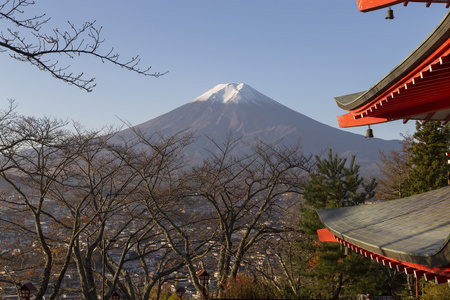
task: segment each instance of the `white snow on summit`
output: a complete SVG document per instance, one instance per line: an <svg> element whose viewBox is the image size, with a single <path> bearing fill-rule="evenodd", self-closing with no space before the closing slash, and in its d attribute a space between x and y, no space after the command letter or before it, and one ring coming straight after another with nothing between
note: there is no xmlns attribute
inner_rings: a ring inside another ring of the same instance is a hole
<svg viewBox="0 0 450 300"><path fill-rule="evenodd" d="M276 101L266 96L249 86L243 83L231 83L227 84L219 84L214 87L200 96L196 98L189 103L200 101L208 101L224 103L252 103L256 104L267 103L277 103Z"/></svg>

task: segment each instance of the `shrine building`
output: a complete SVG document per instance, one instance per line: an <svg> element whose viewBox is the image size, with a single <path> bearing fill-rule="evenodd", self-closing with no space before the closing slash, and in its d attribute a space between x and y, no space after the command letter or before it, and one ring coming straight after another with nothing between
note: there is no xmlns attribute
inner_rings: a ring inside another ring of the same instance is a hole
<svg viewBox="0 0 450 300"><path fill-rule="evenodd" d="M317 210L319 216L326 228L318 231L320 240L337 242L373 260L408 274L414 274L416 279L422 276L428 281L450 284L450 186L440 189L396 200L376 204ZM440 121L444 124L450 121L450 11L425 40L391 71L368 90L335 98L337 105L348 113L338 116L339 127L365 126L402 119L405 124L410 120L417 120L423 123L430 121ZM436 5L450 6L450 0L422 0L404 1L382 0L357 0L359 11L366 12L401 4L406 5L410 2L424 2L425 6Z"/></svg>

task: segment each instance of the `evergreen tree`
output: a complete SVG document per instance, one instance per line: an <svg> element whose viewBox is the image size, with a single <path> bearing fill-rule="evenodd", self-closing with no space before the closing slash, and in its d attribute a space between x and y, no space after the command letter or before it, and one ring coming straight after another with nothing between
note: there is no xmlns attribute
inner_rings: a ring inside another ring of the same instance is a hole
<svg viewBox="0 0 450 300"><path fill-rule="evenodd" d="M318 243L316 230L324 227L317 214L315 209L331 208L358 205L373 197L376 184L373 178L367 185L359 174L359 165L355 164L354 156L347 165L347 159L340 157L330 149L327 158L322 159L316 155L317 161L315 171L311 173L309 182L305 185L303 196L305 202L301 205L302 216L300 223L300 230L311 237L309 244L304 242L303 247L309 247L311 254L309 261L310 270L304 275L311 278L309 288L311 297L331 297L336 300L343 293L349 293L354 294L367 292L376 293L389 290L388 284L390 281L389 277L384 275L383 267L357 254L352 255L336 243Z"/></svg>
<svg viewBox="0 0 450 300"><path fill-rule="evenodd" d="M435 121L431 121L423 124L416 122L416 131L413 136L414 139L411 144L410 151L409 163L412 169L409 175L408 189L411 195L433 190L447 185L449 168L447 164L447 160L445 153L449 151L450 141L450 127L447 125L443 125L439 122Z"/></svg>
<svg viewBox="0 0 450 300"><path fill-rule="evenodd" d="M440 188L448 185L449 173L449 167L447 163L447 158L445 153L449 152L450 140L450 128L448 124L444 125L437 121L433 121L424 123L416 122L416 131L413 136L413 140L409 148L409 165L411 169L407 186L408 193L413 195ZM445 294L447 291L427 282L425 289L427 296L424 298L431 299L448 299Z"/></svg>
<svg viewBox="0 0 450 300"><path fill-rule="evenodd" d="M305 201L301 208L302 212L301 228L305 232L315 236L317 229L323 228L323 224L321 223L315 210L317 209L332 208L356 205L363 203L374 196L374 190L376 186L375 179L373 179L367 184L364 183L364 179L359 175L359 165L355 164L355 156L353 156L348 167L346 166L347 162L347 158L340 158L337 154L333 154L331 148L326 159L322 159L316 155L316 167L314 171L309 174L310 178L308 182L304 187L303 197Z"/></svg>

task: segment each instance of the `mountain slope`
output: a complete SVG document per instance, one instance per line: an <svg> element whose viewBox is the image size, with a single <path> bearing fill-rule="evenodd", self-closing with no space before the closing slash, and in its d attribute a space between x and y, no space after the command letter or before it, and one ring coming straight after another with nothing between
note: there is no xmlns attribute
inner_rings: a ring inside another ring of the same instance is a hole
<svg viewBox="0 0 450 300"><path fill-rule="evenodd" d="M218 85L192 101L156 118L136 126L136 127L145 132L152 132L156 131L165 135L173 133L187 128L195 132L198 139L188 150L188 155L201 159L206 154L205 147L210 144L204 136L209 136L220 142L231 132L234 137L242 136L245 143L251 143L258 139L268 142L296 143L300 137L305 153L319 154L325 152L329 147L341 155L348 157L356 153L358 163L365 167L372 169L376 168L375 163L378 159L379 150L388 151L400 148L398 141L387 141L379 139L366 139L364 136L346 132L318 122L285 106L262 94L247 85L241 84L224 84ZM237 150L244 151L244 147Z"/></svg>

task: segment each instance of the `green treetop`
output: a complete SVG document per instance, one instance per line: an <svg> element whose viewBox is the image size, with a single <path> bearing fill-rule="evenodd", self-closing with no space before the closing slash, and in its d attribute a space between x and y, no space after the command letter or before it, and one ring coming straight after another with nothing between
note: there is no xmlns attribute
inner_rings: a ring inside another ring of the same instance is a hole
<svg viewBox="0 0 450 300"><path fill-rule="evenodd" d="M300 230L309 236L309 241L306 237L300 242L305 249L309 249L309 256L308 260L309 268L303 275L311 279L307 287L311 296L336 299L343 294L355 294L369 292L381 293L390 289L387 283L389 279L381 269L382 267L359 255L352 255L340 247L339 243L321 243L317 241L316 230L324 227L316 213L316 209L333 208L362 204L367 200L374 196L374 189L376 184L373 178L367 185L359 174L359 165L355 164L355 156L348 162L346 158L341 158L330 149L327 157L323 159L316 155L316 169L310 173L310 180L304 187L304 202L301 207L302 215L300 221Z"/></svg>
<svg viewBox="0 0 450 300"><path fill-rule="evenodd" d="M412 195L436 189L447 185L449 168L447 164L447 159L445 153L449 152L450 138L450 129L448 125L442 125L440 122L434 121L423 124L416 122L416 131L413 136L414 139L411 144L410 151L409 163L412 169L409 175L408 190Z"/></svg>

